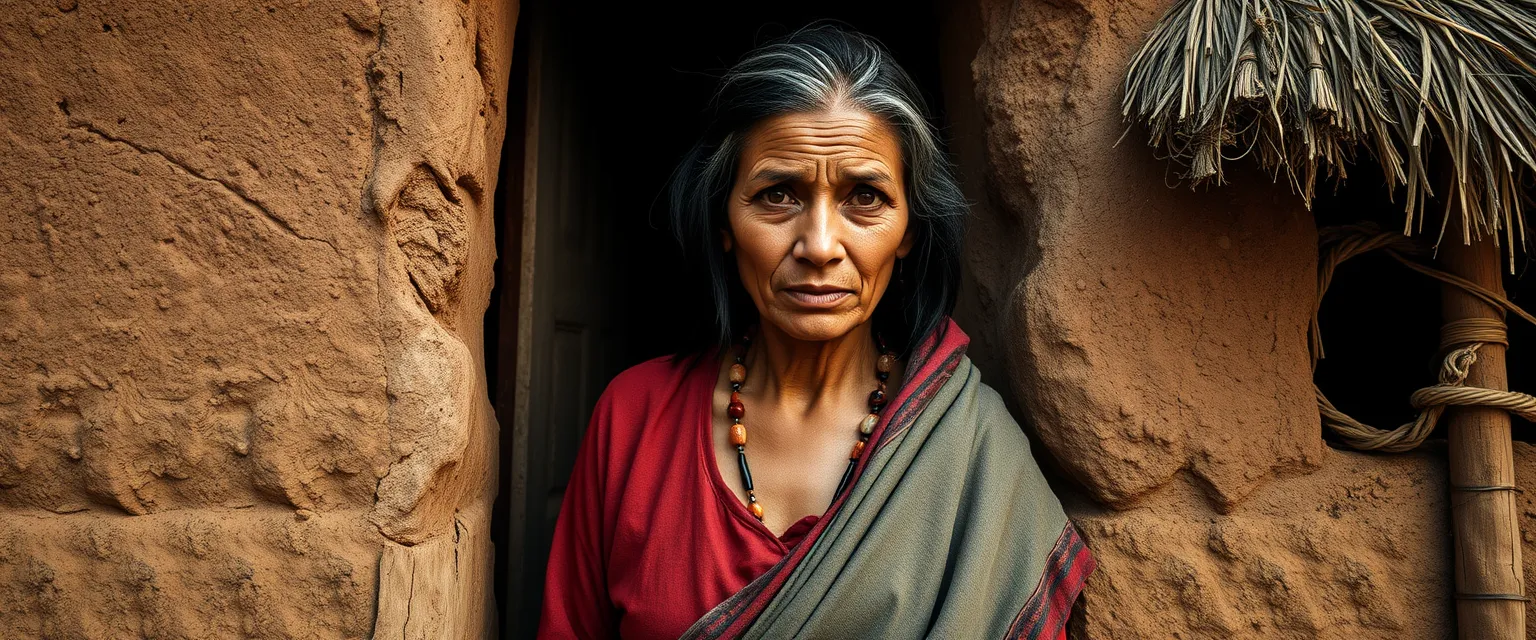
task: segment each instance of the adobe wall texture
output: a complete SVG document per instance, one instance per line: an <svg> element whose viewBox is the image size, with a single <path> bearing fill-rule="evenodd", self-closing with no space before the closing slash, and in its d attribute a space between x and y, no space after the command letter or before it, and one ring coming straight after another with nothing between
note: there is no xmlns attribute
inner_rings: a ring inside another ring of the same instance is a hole
<svg viewBox="0 0 1536 640"><path fill-rule="evenodd" d="M88 3L0 4L0 355L0 637L480 637L487 623L496 423L486 400L481 323L491 283L493 202L516 4L491 0ZM950 104L972 193L986 194L973 219L964 314L979 364L1019 405L1099 562L1072 630L1087 638L1444 637L1450 634L1449 548L1443 450L1380 457L1332 450L1320 440L1304 340L1316 275L1312 217L1257 175L1235 175L1233 186L1201 192L1167 188L1171 175L1134 132L1121 141L1118 95L1124 65L1166 0L987 0L967 5L959 104ZM1536 479L1536 450L1516 443L1518 477Z"/></svg>
<svg viewBox="0 0 1536 640"><path fill-rule="evenodd" d="M1082 599L1073 633L1087 638L1385 638L1454 636L1445 451L1433 447L1403 455L1368 455L1331 449L1322 442L1305 338L1316 289L1316 233L1311 216L1286 189L1254 171L1232 175L1232 185L1194 191L1176 183L1178 169L1156 158L1140 129L1125 130L1119 106L1125 65L1170 2L1163 0L983 0L971 16L961 12L948 37L969 52L975 99L950 91L962 162L974 176L970 190L986 195L973 212L962 323L980 327L972 350L983 365L990 359L1040 444L1043 462L1059 471L1070 512L1101 562ZM1517 442L1517 465L1522 478L1536 478L1536 452Z"/></svg>
<svg viewBox="0 0 1536 640"><path fill-rule="evenodd" d="M516 3L485 0L353 0L96 3L62 0L44 3L5 2L0 15L0 283L0 637L479 637L489 610L489 499L494 494L496 427L485 390L481 323L492 282L492 213Z"/></svg>

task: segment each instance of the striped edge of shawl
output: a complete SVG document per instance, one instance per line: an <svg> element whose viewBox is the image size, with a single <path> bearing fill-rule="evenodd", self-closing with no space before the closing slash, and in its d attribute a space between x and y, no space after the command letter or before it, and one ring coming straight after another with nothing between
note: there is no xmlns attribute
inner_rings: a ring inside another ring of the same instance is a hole
<svg viewBox="0 0 1536 640"><path fill-rule="evenodd" d="M1048 558L1046 567L1035 589L1004 637L1008 640L1058 637L1065 626L1072 604L1083 588L1087 578L1096 568L1096 561L1070 521L1065 526Z"/></svg>

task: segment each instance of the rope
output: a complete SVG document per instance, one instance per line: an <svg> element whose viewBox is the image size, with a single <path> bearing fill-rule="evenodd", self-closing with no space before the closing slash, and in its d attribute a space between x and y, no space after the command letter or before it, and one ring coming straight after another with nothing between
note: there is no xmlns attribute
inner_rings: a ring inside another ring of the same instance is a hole
<svg viewBox="0 0 1536 640"><path fill-rule="evenodd" d="M1442 326L1440 350L1445 351L1464 344L1481 343L1490 343L1508 346L1506 327L1502 321L1486 318L1467 318L1453 321Z"/></svg>
<svg viewBox="0 0 1536 640"><path fill-rule="evenodd" d="M1391 430L1380 429L1357 421L1335 407L1320 389L1314 386L1323 425L1334 431L1345 443L1356 449L1401 452L1416 448L1428 437L1448 406L1477 406L1504 410L1536 423L1536 397L1522 393L1464 386L1465 380L1480 348L1486 344L1508 345L1505 323L1499 319L1469 318L1446 323L1442 328L1440 349L1446 353L1439 372L1439 384L1414 391L1410 398L1411 405L1420 412L1415 420ZM1317 313L1338 265L1349 258L1372 251L1381 251L1413 270L1462 289L1493 307L1513 314L1535 325L1536 319L1501 295L1457 276L1433 268L1406 257L1420 253L1417 245L1400 233L1382 231L1373 224L1360 224L1320 229L1319 288L1310 330L1313 368L1324 355Z"/></svg>
<svg viewBox="0 0 1536 640"><path fill-rule="evenodd" d="M1523 494L1524 490L1514 485L1494 485L1472 486L1465 486L1451 485L1451 489L1456 491L1471 492L1511 491Z"/></svg>
<svg viewBox="0 0 1536 640"><path fill-rule="evenodd" d="M1508 600L1530 602L1532 598L1519 594L1500 594L1496 593L1480 594L1468 594L1459 592L1455 594L1455 599L1478 600Z"/></svg>

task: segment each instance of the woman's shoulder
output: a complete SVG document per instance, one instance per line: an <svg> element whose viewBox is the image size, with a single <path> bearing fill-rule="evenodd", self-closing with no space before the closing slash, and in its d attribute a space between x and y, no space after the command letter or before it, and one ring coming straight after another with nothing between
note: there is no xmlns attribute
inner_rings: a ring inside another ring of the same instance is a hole
<svg viewBox="0 0 1536 640"><path fill-rule="evenodd" d="M686 382L693 375L699 373L699 367L707 366L706 357L692 356L681 357L666 355L643 361L624 370L610 381L604 395L615 401L631 402L653 398L659 394L670 395Z"/></svg>
<svg viewBox="0 0 1536 640"><path fill-rule="evenodd" d="M604 443L602 450L609 455L628 456L642 446L663 446L672 441L677 425L688 424L691 416L698 408L697 390L707 382L698 378L705 373L698 368L710 366L697 358L678 358L663 356L644 361L627 368L612 379L600 396L593 410L588 437Z"/></svg>
<svg viewBox="0 0 1536 640"><path fill-rule="evenodd" d="M649 419L684 408L693 391L706 384L712 387L715 371L709 353L696 356L662 356L643 361L624 370L610 381L598 401L598 412ZM699 379L708 376L709 382Z"/></svg>
<svg viewBox="0 0 1536 640"><path fill-rule="evenodd" d="M974 397L977 419L973 425L978 430L977 437L986 440L1003 440L1013 446L1022 447L1024 451L1029 451L1029 442L1019 422L1008 408L1004 398L997 390L982 380L979 370L966 358L964 363L969 365L969 375L975 376Z"/></svg>

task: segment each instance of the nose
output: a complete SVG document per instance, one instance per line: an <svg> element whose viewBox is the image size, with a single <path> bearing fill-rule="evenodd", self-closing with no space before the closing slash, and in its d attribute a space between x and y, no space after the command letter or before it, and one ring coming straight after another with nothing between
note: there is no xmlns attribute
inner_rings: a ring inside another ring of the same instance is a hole
<svg viewBox="0 0 1536 640"><path fill-rule="evenodd" d="M846 251L841 238L843 220L831 198L824 193L813 199L810 207L800 217L798 236L792 251L794 258L818 267L822 267L840 260L846 257Z"/></svg>

